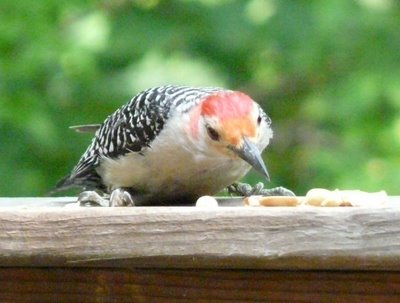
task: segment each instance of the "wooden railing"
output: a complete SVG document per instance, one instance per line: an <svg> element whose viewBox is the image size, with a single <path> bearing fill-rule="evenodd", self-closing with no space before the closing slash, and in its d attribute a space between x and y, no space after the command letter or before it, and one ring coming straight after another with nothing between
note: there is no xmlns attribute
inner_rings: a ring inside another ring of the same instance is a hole
<svg viewBox="0 0 400 303"><path fill-rule="evenodd" d="M391 197L389 205L374 208L352 207L325 208L317 207L223 207L209 209L190 207L81 208L71 206L75 198L1 198L0 203L0 302L261 302L400 302L400 200Z"/></svg>

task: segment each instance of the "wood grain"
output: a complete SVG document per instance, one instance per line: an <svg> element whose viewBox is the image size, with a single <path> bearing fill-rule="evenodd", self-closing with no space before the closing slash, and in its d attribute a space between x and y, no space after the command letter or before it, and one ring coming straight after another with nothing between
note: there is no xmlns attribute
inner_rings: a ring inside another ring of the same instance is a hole
<svg viewBox="0 0 400 303"><path fill-rule="evenodd" d="M323 270L331 269L350 270L400 270L400 209L396 207L378 208L260 208L230 207L213 209L179 208L168 207L160 208L82 208L74 209L55 207L22 209L21 208L0 208L0 266L76 266L148 268L210 268L302 270L306 269Z"/></svg>
<svg viewBox="0 0 400 303"><path fill-rule="evenodd" d="M377 303L400 302L400 274L392 272L348 272L326 271L272 271L250 270L245 271L231 270L180 270L150 269L144 270L80 268L0 268L0 302L205 302L283 302L298 303L303 302Z"/></svg>
<svg viewBox="0 0 400 303"><path fill-rule="evenodd" d="M231 207L207 209L166 207L162 208L68 208L73 199L0 199L0 302L217 302L284 302L297 303L310 302L371 303L400 302L400 209L396 203L377 208L335 208L297 207L257 208Z"/></svg>

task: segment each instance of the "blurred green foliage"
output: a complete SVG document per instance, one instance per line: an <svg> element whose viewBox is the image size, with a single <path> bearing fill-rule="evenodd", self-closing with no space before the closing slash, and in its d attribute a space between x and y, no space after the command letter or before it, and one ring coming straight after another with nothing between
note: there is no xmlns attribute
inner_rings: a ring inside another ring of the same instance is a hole
<svg viewBox="0 0 400 303"><path fill-rule="evenodd" d="M399 194L400 165L400 3L395 0L301 0L295 1L255 0L247 1L187 0L176 1L148 0L57 1L1 0L0 8L0 196L40 196L50 190L59 179L71 170L89 143L90 136L77 134L67 128L71 125L102 122L104 118L142 89L161 84L216 85L244 91L260 102L272 118L276 136L264 156L272 178L271 186L282 185L302 194L311 187L341 188L358 188L371 191L385 189L392 195ZM256 182L260 177L252 171L246 181Z"/></svg>

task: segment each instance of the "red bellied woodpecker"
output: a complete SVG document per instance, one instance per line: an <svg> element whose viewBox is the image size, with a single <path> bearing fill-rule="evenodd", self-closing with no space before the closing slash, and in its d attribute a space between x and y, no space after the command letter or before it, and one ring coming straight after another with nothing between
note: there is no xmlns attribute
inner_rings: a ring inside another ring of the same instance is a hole
<svg viewBox="0 0 400 303"><path fill-rule="evenodd" d="M269 179L267 170L261 157L261 153L268 145L273 135L270 119L257 103L244 93L220 88L199 88L172 85L152 88L140 93L106 119L102 125L83 126L77 129L95 129L96 133L90 145L71 173L57 184L57 189L63 189L73 186L80 186L88 190L95 190L111 194L110 205L130 204L143 205L179 205L192 203L200 196L214 194L235 182L245 175L251 167ZM85 192L79 196L82 201L89 200L100 203L101 197L94 192ZM278 188L278 194L285 194L290 191L285 192Z"/></svg>

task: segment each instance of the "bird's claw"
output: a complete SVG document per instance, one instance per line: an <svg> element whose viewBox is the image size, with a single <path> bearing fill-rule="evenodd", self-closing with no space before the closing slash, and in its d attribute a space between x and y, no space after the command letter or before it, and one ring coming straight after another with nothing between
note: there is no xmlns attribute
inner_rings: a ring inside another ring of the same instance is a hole
<svg viewBox="0 0 400 303"><path fill-rule="evenodd" d="M111 193L109 205L111 207L128 207L135 206L134 200L129 192L123 189L119 188L117 188Z"/></svg>
<svg viewBox="0 0 400 303"><path fill-rule="evenodd" d="M228 186L228 193L232 195L245 196L257 195L268 196L295 196L295 194L290 190L283 187L277 187L269 189L264 188L264 184L261 182L257 183L253 188L252 186L246 183L233 183L232 185Z"/></svg>
<svg viewBox="0 0 400 303"><path fill-rule="evenodd" d="M77 202L79 206L86 207L119 207L136 206L129 192L120 188L116 188L118 189L113 190L110 196L105 196L103 197L95 191L85 191L79 194Z"/></svg>
<svg viewBox="0 0 400 303"><path fill-rule="evenodd" d="M269 189L263 189L260 191L260 195L265 196L296 196L294 192L284 187L278 186L280 187L277 187Z"/></svg>
<svg viewBox="0 0 400 303"><path fill-rule="evenodd" d="M100 196L96 191L84 191L79 194L77 201L78 205L84 207L108 207L109 205L109 200L105 197Z"/></svg>

